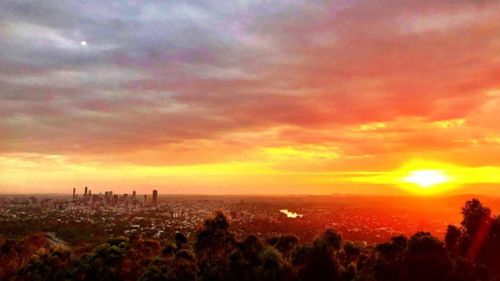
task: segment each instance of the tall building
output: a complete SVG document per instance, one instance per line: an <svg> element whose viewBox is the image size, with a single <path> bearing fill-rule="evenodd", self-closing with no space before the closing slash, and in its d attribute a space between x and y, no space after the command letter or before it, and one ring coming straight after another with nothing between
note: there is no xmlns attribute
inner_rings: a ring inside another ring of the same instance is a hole
<svg viewBox="0 0 500 281"><path fill-rule="evenodd" d="M147 203L147 195L144 195L144 199L143 203L144 207Z"/></svg>
<svg viewBox="0 0 500 281"><path fill-rule="evenodd" d="M88 188L86 185L84 193L84 197L87 197L88 192Z"/></svg>
<svg viewBox="0 0 500 281"><path fill-rule="evenodd" d="M158 192L157 190L153 190L152 197L152 205L154 206L158 206Z"/></svg>
<svg viewBox="0 0 500 281"><path fill-rule="evenodd" d="M72 197L74 201L76 198L76 188L73 188L73 196Z"/></svg>
<svg viewBox="0 0 500 281"><path fill-rule="evenodd" d="M137 204L136 191L134 190L132 194L132 205L135 207Z"/></svg>

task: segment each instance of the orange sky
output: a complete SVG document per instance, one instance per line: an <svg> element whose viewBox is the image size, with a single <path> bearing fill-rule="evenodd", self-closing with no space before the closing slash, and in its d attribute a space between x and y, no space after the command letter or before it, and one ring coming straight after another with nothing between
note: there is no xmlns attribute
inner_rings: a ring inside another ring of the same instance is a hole
<svg viewBox="0 0 500 281"><path fill-rule="evenodd" d="M0 193L32 193L67 192L87 185L97 192L108 190L148 192L155 187L162 193L241 194L389 194L426 193L404 180L414 171L429 170L442 172L450 182L430 193L478 193L500 196L500 48L500 2L471 0L437 1L274 1L227 3L223 1L137 1L128 2L96 1L63 4L47 1L29 3L4 1L0 5Z"/></svg>

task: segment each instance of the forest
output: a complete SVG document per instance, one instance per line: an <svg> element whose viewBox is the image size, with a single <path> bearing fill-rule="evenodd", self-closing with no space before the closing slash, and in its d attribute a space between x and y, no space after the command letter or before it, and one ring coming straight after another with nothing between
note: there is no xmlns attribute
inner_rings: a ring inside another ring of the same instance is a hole
<svg viewBox="0 0 500 281"><path fill-rule="evenodd" d="M18 239L0 236L0 280L31 280L132 281L318 281L326 280L337 281L491 281L500 280L500 217L493 215L489 208L475 198L466 202L461 211L462 219L460 225L449 225L443 242L428 232L419 232L409 237L397 236L384 243L369 245L343 239L341 234L334 229L327 228L310 243L301 243L297 237L285 234L263 240L258 235L249 234L246 238L238 240L232 230L230 221L223 211L218 211L205 220L193 237L189 237L179 232L171 233L168 240L143 239L139 234L109 238L107 242L91 248L73 248L64 243L60 243L43 233L34 233Z"/></svg>

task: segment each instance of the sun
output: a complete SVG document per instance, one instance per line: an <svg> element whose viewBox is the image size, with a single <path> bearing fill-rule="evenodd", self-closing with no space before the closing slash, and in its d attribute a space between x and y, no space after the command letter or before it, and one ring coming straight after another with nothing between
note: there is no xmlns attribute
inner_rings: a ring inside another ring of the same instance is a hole
<svg viewBox="0 0 500 281"><path fill-rule="evenodd" d="M443 172L439 170L416 170L418 171L413 171L407 176L404 178L404 182L416 184L419 187L425 189L429 189L437 185L443 184L449 182L449 177Z"/></svg>

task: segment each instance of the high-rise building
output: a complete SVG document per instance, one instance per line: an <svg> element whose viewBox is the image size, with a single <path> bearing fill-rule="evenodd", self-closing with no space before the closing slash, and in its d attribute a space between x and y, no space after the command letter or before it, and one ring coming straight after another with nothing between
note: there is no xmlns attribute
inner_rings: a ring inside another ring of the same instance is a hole
<svg viewBox="0 0 500 281"><path fill-rule="evenodd" d="M91 204L94 205L98 203L99 199L99 195L95 194L91 196L89 194L89 196L91 199Z"/></svg>
<svg viewBox="0 0 500 281"><path fill-rule="evenodd" d="M88 192L88 188L86 185L84 193L84 197L87 197Z"/></svg>
<svg viewBox="0 0 500 281"><path fill-rule="evenodd" d="M154 206L158 206L158 192L157 190L153 190L152 195L152 205Z"/></svg>
<svg viewBox="0 0 500 281"><path fill-rule="evenodd" d="M74 201L76 198L76 188L73 188L73 196L72 197Z"/></svg>
<svg viewBox="0 0 500 281"><path fill-rule="evenodd" d="M132 194L132 205L135 207L137 204L136 191L134 190Z"/></svg>
<svg viewBox="0 0 500 281"><path fill-rule="evenodd" d="M147 195L144 195L143 205L146 205L147 203Z"/></svg>

